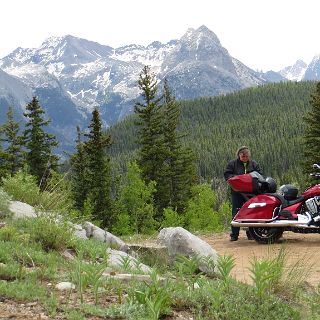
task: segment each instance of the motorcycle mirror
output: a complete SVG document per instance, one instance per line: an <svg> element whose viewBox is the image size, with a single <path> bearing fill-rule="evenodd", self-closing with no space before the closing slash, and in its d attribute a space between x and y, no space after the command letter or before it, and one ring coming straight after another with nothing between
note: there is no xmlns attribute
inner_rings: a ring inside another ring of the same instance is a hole
<svg viewBox="0 0 320 320"><path fill-rule="evenodd" d="M320 165L318 164L313 164L313 169L320 169Z"/></svg>

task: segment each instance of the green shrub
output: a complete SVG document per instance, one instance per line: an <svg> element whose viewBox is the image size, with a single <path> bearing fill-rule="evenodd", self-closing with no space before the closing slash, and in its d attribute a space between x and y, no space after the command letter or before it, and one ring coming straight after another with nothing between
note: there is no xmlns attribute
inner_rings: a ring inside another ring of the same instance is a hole
<svg viewBox="0 0 320 320"><path fill-rule="evenodd" d="M232 270L235 266L235 259L230 255L219 256L218 262L217 269L218 267L219 276L221 277L223 284L225 288L229 288L231 281L232 283L231 272Z"/></svg>
<svg viewBox="0 0 320 320"><path fill-rule="evenodd" d="M46 188L40 195L38 206L41 206L43 209L52 211L67 212L72 209L74 202L73 204L71 189L71 185L66 178L66 175L63 175L54 171L50 171L50 179L47 183Z"/></svg>
<svg viewBox="0 0 320 320"><path fill-rule="evenodd" d="M35 242L41 245L42 249L46 251L54 250L61 251L67 247L72 246L73 242L73 233L69 224L68 223L58 219L58 217L53 215L41 215L35 219L20 219L21 221L14 222L21 228L30 235L30 241Z"/></svg>
<svg viewBox="0 0 320 320"><path fill-rule="evenodd" d="M164 228L169 227L173 227L184 226L184 218L171 208L166 208L165 207L163 216L164 216L163 220L161 223L161 227Z"/></svg>
<svg viewBox="0 0 320 320"><path fill-rule="evenodd" d="M129 216L130 223L130 227L136 233L150 234L156 229L156 222L154 219L155 212L153 200L153 195L155 191L155 182L153 181L146 183L141 176L141 171L136 163L133 162L128 164L128 171L122 182L122 187L120 191L119 202L118 208L121 208L121 214L119 214L115 223L118 229L121 223L120 218L123 220L127 220L127 216Z"/></svg>
<svg viewBox="0 0 320 320"><path fill-rule="evenodd" d="M64 212L72 208L72 203L68 184L67 184L62 176L55 172L51 172L51 178L45 190L42 193L36 182L36 177L28 174L26 170L21 170L11 177L11 176L3 178L3 188L5 192L12 196L13 200L24 202L29 204L32 206L37 207L42 211L55 211Z"/></svg>
<svg viewBox="0 0 320 320"><path fill-rule="evenodd" d="M40 191L37 185L36 178L29 174L24 170L17 172L13 177L9 176L2 179L3 184L3 188L5 192L12 196L13 200L24 202L29 204L33 206L37 205L39 202Z"/></svg>
<svg viewBox="0 0 320 320"><path fill-rule="evenodd" d="M189 200L186 211L186 222L187 226L190 230L197 231L203 230L204 231L222 231L223 229L218 213L213 210L215 204L216 198L214 193L211 189L209 184L203 183L205 184L195 185L192 189L192 198Z"/></svg>
<svg viewBox="0 0 320 320"><path fill-rule="evenodd" d="M230 227L230 223L232 219L232 211L230 202L223 202L219 207L218 211L218 215L222 226L223 226L224 229L229 229Z"/></svg>
<svg viewBox="0 0 320 320"><path fill-rule="evenodd" d="M263 259L259 260L255 258L250 262L251 266L250 270L251 272L251 277L254 283L257 295L260 300L268 294L273 292L280 282L283 274L284 262L284 258L283 251L280 251L278 256L273 259Z"/></svg>
<svg viewBox="0 0 320 320"><path fill-rule="evenodd" d="M0 217L9 215L10 214L9 205L10 197L7 192L5 192L1 187L0 190Z"/></svg>
<svg viewBox="0 0 320 320"><path fill-rule="evenodd" d="M18 281L18 280L10 282L4 281L0 281L0 295L19 300L28 301L36 301L42 299L46 294L46 288L38 285L40 284L34 281L30 281L30 279L26 279L25 281Z"/></svg>
<svg viewBox="0 0 320 320"><path fill-rule="evenodd" d="M8 225L0 229L0 240L3 241L12 241L18 237L19 233L15 227Z"/></svg>

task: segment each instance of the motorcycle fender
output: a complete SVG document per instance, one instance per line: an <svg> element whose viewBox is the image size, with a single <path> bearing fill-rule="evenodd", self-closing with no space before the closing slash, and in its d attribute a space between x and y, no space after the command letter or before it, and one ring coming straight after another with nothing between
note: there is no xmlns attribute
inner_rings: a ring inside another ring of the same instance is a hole
<svg viewBox="0 0 320 320"><path fill-rule="evenodd" d="M263 194L254 197L250 199L246 202L244 204L240 209L235 216L233 220L238 222L245 221L269 221L274 219L277 214L279 210L278 210L281 204L281 200L271 195Z"/></svg>

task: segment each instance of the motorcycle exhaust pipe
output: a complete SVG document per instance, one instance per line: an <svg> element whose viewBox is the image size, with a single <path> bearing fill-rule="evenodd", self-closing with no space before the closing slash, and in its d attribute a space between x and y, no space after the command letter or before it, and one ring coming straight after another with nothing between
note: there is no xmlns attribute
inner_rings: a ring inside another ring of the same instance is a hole
<svg viewBox="0 0 320 320"><path fill-rule="evenodd" d="M286 221L266 222L240 222L232 221L231 224L234 227L268 227L272 228L277 227L291 227L310 228L314 228L318 229L320 227L310 225L310 226L306 223L302 223L298 221Z"/></svg>

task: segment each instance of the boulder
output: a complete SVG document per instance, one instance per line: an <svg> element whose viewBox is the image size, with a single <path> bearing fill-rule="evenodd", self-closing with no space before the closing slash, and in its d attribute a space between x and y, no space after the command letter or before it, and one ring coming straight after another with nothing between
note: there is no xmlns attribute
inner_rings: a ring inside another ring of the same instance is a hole
<svg viewBox="0 0 320 320"><path fill-rule="evenodd" d="M120 251L127 252L129 248L124 241L110 233L96 226L90 222L84 222L83 227L86 231L86 234L87 238L92 238L98 241L106 243L109 246L113 248L119 249Z"/></svg>
<svg viewBox="0 0 320 320"><path fill-rule="evenodd" d="M149 274L152 270L150 267L144 264L139 262L137 259L130 255L122 251L116 250L109 248L107 249L108 257L108 266L112 268L125 269L129 269L125 271L136 271L141 272L147 274Z"/></svg>
<svg viewBox="0 0 320 320"><path fill-rule="evenodd" d="M74 232L73 232L76 237L82 239L86 240L88 239L86 230L80 225L78 224L72 224L72 228Z"/></svg>
<svg viewBox="0 0 320 320"><path fill-rule="evenodd" d="M36 218L37 216L36 212L34 208L28 204L18 201L10 201L9 205L9 209L13 214L13 218L19 219L20 218Z"/></svg>
<svg viewBox="0 0 320 320"><path fill-rule="evenodd" d="M161 244L166 246L168 250L168 253L172 260L181 255L191 258L191 257L198 256L202 258L198 268L203 272L209 274L215 272L217 264L218 259L218 255L216 251L207 243L198 237L181 227L169 227L161 230L158 236L158 240Z"/></svg>

